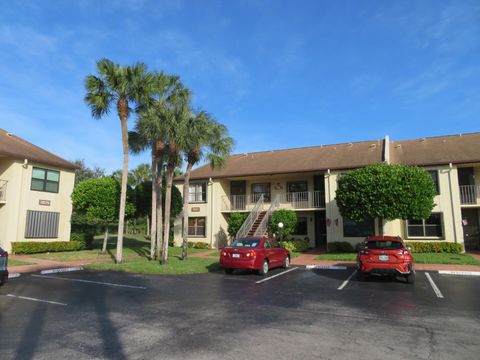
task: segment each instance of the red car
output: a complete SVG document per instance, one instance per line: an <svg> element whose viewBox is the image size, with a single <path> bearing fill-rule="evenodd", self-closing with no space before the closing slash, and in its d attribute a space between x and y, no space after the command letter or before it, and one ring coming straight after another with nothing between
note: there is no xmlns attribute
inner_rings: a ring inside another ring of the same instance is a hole
<svg viewBox="0 0 480 360"><path fill-rule="evenodd" d="M235 240L231 245L222 249L220 253L220 264L227 274L231 274L234 269L240 269L257 270L262 275L266 275L270 269L277 267L282 267L287 268L290 264L290 254L288 250L282 247L272 239L266 238L250 237Z"/></svg>
<svg viewBox="0 0 480 360"><path fill-rule="evenodd" d="M0 247L0 286L4 285L7 282L9 274L7 269L8 257L8 253L5 251Z"/></svg>
<svg viewBox="0 0 480 360"><path fill-rule="evenodd" d="M414 261L410 252L411 248L405 245L400 237L386 236L368 236L359 250L357 257L359 278L363 279L370 274L381 274L400 275L406 278L407 283L414 283L415 279L415 274Z"/></svg>

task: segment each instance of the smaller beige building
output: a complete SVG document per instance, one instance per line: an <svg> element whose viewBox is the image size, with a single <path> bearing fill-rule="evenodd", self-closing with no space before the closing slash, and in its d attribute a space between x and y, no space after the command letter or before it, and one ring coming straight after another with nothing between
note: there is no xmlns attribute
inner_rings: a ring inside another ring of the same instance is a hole
<svg viewBox="0 0 480 360"><path fill-rule="evenodd" d="M76 165L30 143L0 128L0 246L11 252L11 242L26 241L70 241L70 233L72 208L71 195L74 185Z"/></svg>
<svg viewBox="0 0 480 360"><path fill-rule="evenodd" d="M227 159L223 168L214 171L209 165L197 167L191 174L189 214L189 241L200 241L209 243L213 247L222 247L229 240L227 234L227 220L232 212L247 212L250 216L241 235L263 235L268 216L274 209L290 209L297 212L298 222L294 237L307 239L312 247L326 249L331 242L348 242L355 245L367 236L379 233L379 223L372 219L358 224L341 216L335 200L338 178L347 171L377 163L403 164L422 167L429 172L436 185L435 207L430 218L422 220L397 220L384 223L384 234L398 235L409 241L444 241L464 244L467 250L480 250L480 133L473 133L408 140L392 141L388 138L377 140L231 155ZM180 244L182 220L180 216L175 223L175 243ZM180 177L175 183L182 192L183 183Z"/></svg>

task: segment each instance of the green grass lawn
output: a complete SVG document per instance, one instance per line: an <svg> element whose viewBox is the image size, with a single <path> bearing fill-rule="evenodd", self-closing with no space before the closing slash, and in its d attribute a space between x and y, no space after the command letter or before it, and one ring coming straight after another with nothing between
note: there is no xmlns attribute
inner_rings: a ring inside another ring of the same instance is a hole
<svg viewBox="0 0 480 360"><path fill-rule="evenodd" d="M416 263L429 264L446 264L469 265L480 265L480 261L475 259L471 255L467 254L458 254L436 253L419 253L417 254L413 254ZM346 261L356 261L356 254L352 253L326 253L328 254L323 254L316 258L316 260L323 260Z"/></svg>
<svg viewBox="0 0 480 360"><path fill-rule="evenodd" d="M30 265L33 264L28 262L16 260L12 259L9 259L8 262L8 266L15 266L26 265Z"/></svg>
<svg viewBox="0 0 480 360"><path fill-rule="evenodd" d="M221 270L217 259L201 258L190 257L187 261L180 260L177 256L170 256L167 265L160 265L158 261L150 261L144 257L131 259L126 259L120 264L115 264L112 262L107 262L88 264L85 268L97 270L106 270L121 271L145 274L187 274L211 272Z"/></svg>
<svg viewBox="0 0 480 360"><path fill-rule="evenodd" d="M103 243L103 239L100 237L96 237L92 245L92 249L78 251L58 252L34 254L30 254L27 256L36 258L59 261L72 261L79 260L100 259L113 260L116 252L116 237L112 236L108 241L107 246L107 253L101 253ZM136 256L145 257L149 255L150 251L150 241L145 239L143 235L129 235L124 238L123 257ZM172 255L177 256L181 255L181 247L170 247L168 252ZM188 253L204 252L208 250L188 248Z"/></svg>

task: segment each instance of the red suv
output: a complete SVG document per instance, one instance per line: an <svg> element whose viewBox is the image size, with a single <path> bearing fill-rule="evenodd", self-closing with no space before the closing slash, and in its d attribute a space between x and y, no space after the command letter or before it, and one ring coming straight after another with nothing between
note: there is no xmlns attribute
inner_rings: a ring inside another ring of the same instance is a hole
<svg viewBox="0 0 480 360"><path fill-rule="evenodd" d="M415 280L415 274L414 261L410 252L411 248L405 245L400 237L386 236L368 236L360 248L357 257L359 278L362 280L369 274L380 274L401 275L406 278L407 283L413 284Z"/></svg>
<svg viewBox="0 0 480 360"><path fill-rule="evenodd" d="M8 253L5 251L0 247L0 286L4 285L7 282L9 274L7 269L8 257Z"/></svg>

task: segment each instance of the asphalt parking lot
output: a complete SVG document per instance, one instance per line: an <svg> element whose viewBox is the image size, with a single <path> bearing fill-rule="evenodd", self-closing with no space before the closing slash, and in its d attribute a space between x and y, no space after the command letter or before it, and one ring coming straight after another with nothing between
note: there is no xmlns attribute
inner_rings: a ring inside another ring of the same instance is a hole
<svg viewBox="0 0 480 360"><path fill-rule="evenodd" d="M291 268L286 274L281 269L270 272L266 279L247 272L237 272L232 275L218 273L172 276L145 276L114 272L80 271L46 275L32 274L13 279L0 290L0 359L85 359L100 358L123 359L251 359L477 359L480 346L478 335L480 328L480 277L440 275L435 272L417 272L417 281L413 286L391 278L373 278L366 282L359 282L353 269L337 270Z"/></svg>

